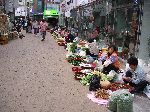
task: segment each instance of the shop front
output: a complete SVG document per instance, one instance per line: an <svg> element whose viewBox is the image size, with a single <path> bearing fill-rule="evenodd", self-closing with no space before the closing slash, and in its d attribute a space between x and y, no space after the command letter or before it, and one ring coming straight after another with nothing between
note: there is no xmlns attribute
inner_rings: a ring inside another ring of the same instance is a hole
<svg viewBox="0 0 150 112"><path fill-rule="evenodd" d="M80 37L89 40L94 37L100 45L102 45L107 46L111 44L115 44L119 51L122 58L127 58L129 54L134 55L136 54L138 48L139 40L139 36L141 33L140 28L142 9L142 4L139 2L130 1L126 1L122 2L121 0L97 0L90 3L76 7L70 11L71 15L69 19L69 27L74 27L78 29Z"/></svg>
<svg viewBox="0 0 150 112"><path fill-rule="evenodd" d="M49 26L53 27L57 26L58 22L58 18L59 16L58 11L53 9L54 10L44 10L44 19L46 19L49 25Z"/></svg>

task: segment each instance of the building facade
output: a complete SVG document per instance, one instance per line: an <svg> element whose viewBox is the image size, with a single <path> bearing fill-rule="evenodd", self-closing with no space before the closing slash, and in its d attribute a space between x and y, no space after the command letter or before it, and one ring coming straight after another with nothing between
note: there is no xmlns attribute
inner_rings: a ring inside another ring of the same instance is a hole
<svg viewBox="0 0 150 112"><path fill-rule="evenodd" d="M65 14L64 19L65 17L65 23L68 23L68 28L72 28L73 27L77 28L81 37L91 38L95 37L93 31L94 33L94 29L99 28L101 33L100 35L97 35L97 39L105 39L105 45L114 44L118 47L119 51L119 52L128 51L125 49L128 49L129 53L133 55L135 54L135 47L137 44L139 40L139 36L141 32L141 28L140 23L141 23L142 5L140 1L141 0L124 0L126 1L118 0L65 0Z"/></svg>
<svg viewBox="0 0 150 112"><path fill-rule="evenodd" d="M18 2L18 6L15 11L15 16L18 17L26 17L24 18L29 17L32 15L32 7L33 1L31 0L19 0Z"/></svg>

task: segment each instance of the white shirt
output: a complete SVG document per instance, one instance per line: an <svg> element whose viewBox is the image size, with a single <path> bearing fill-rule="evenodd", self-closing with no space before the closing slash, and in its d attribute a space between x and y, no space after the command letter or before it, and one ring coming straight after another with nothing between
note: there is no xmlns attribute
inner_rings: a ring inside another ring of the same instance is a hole
<svg viewBox="0 0 150 112"><path fill-rule="evenodd" d="M132 70L129 66L129 64L126 64L126 71L130 70L132 73L133 74L132 79L132 83L137 84L142 81L146 80L146 74L145 74L143 69L138 65L135 71Z"/></svg>
<svg viewBox="0 0 150 112"><path fill-rule="evenodd" d="M38 26L39 26L37 21L35 22L33 22L33 28L38 28Z"/></svg>

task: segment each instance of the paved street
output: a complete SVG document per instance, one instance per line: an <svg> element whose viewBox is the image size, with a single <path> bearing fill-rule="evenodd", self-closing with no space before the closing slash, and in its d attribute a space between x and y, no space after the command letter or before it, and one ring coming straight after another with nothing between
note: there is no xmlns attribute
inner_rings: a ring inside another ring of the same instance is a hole
<svg viewBox="0 0 150 112"><path fill-rule="evenodd" d="M77 81L73 80L73 74L71 70L71 65L65 60L65 56L66 52L63 47L59 47L56 43L54 39L50 37L50 34L47 35L46 41L42 42L40 37L36 37L32 34L26 34L26 38L11 41L6 45L0 46L0 64L1 62L0 71L0 112L107 112L108 110L103 106L99 106L91 101L87 98L88 88L83 86ZM150 102L148 98L141 96L136 96L134 103L134 112L150 112L149 108Z"/></svg>
<svg viewBox="0 0 150 112"><path fill-rule="evenodd" d="M26 37L21 40L21 39L14 40L9 42L9 44L0 47L0 112L106 112L106 108L97 105L92 102L87 98L88 88L83 86L78 82L73 79L73 74L71 71L71 66L65 59L65 51L63 47L59 47L55 42L55 40L48 35L45 42L41 42L39 37L36 37L32 34L26 34Z"/></svg>

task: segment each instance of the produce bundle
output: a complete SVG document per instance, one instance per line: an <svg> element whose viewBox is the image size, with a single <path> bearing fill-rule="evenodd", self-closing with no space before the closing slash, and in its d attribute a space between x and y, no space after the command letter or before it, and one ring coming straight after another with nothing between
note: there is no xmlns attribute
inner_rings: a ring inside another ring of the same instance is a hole
<svg viewBox="0 0 150 112"><path fill-rule="evenodd" d="M96 75L93 75L91 79L89 87L89 91L95 91L101 87L100 84L100 77Z"/></svg>
<svg viewBox="0 0 150 112"><path fill-rule="evenodd" d="M71 48L70 49L72 53L75 53L77 48L77 42L73 42L71 46L70 45Z"/></svg>
<svg viewBox="0 0 150 112"><path fill-rule="evenodd" d="M69 63L70 63L75 66L79 66L80 63L83 62L83 58L81 56L77 55L72 55L68 56L68 59L67 59Z"/></svg>
<svg viewBox="0 0 150 112"><path fill-rule="evenodd" d="M110 88L111 83L107 80L105 81L100 81L101 88L106 89L106 90Z"/></svg>
<svg viewBox="0 0 150 112"><path fill-rule="evenodd" d="M126 90L122 89L123 90L118 90L112 93L109 99L108 108L109 110L117 112L133 112L133 97L131 93Z"/></svg>
<svg viewBox="0 0 150 112"><path fill-rule="evenodd" d="M115 91L121 89L128 89L129 91L133 90L133 87L127 84L116 83L112 83L110 86L110 90Z"/></svg>
<svg viewBox="0 0 150 112"><path fill-rule="evenodd" d="M70 52L75 53L77 48L77 42L72 42L74 43L67 43L67 51Z"/></svg>
<svg viewBox="0 0 150 112"><path fill-rule="evenodd" d="M95 96L96 98L109 99L109 95L110 96L108 91L104 89L99 89L95 92Z"/></svg>
<svg viewBox="0 0 150 112"><path fill-rule="evenodd" d="M94 74L91 73L87 74L87 76L84 76L82 77L80 82L84 85L89 85L90 83L90 81L93 75Z"/></svg>
<svg viewBox="0 0 150 112"><path fill-rule="evenodd" d="M91 72L94 74L100 77L101 77L101 81L109 81L113 79L109 78L109 76L107 76L107 75L103 73L98 71L93 71L95 72Z"/></svg>

